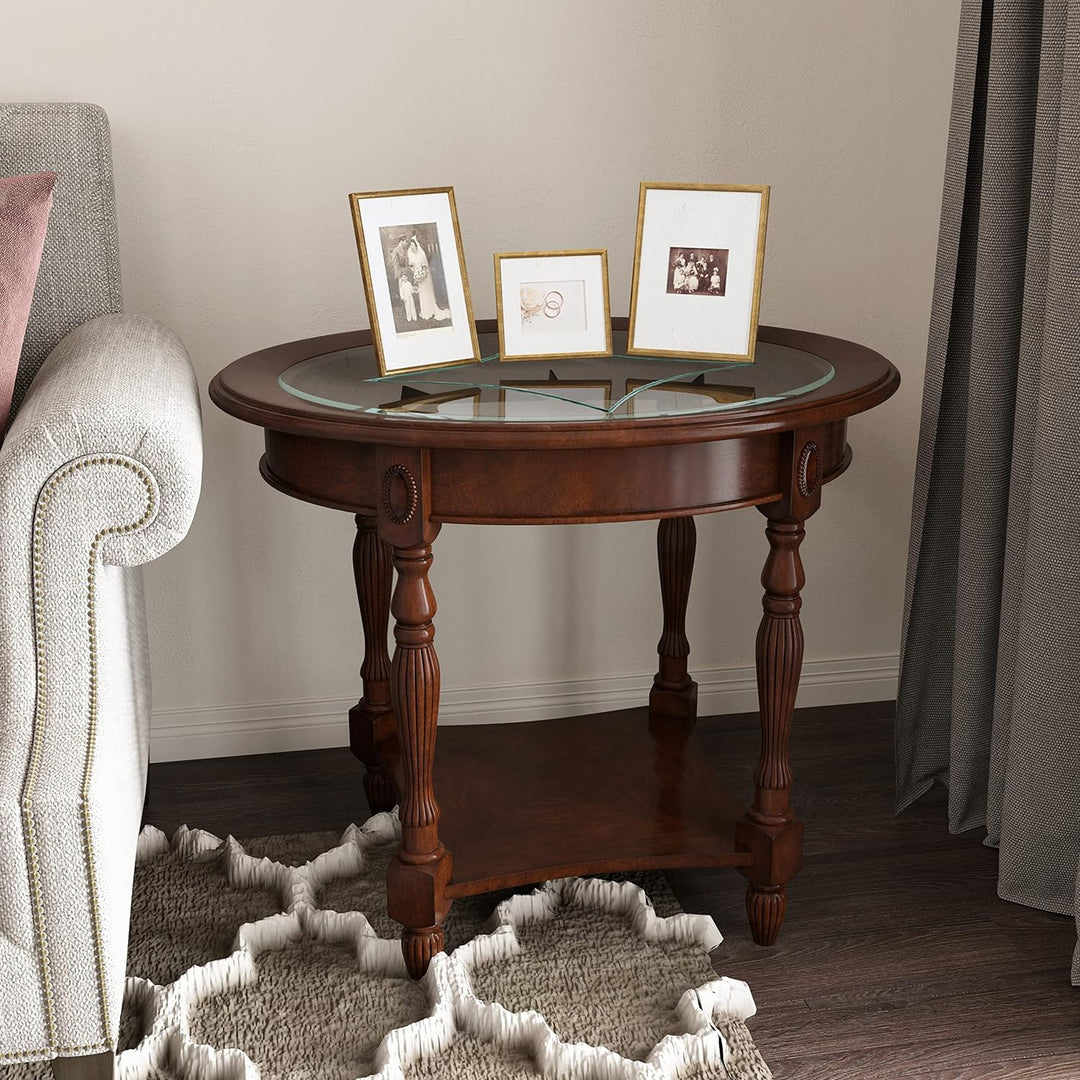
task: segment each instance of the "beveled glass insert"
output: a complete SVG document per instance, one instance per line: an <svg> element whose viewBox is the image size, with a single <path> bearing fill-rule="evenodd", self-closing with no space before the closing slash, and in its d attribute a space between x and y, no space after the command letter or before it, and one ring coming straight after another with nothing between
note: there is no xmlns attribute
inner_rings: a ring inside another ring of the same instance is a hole
<svg viewBox="0 0 1080 1080"><path fill-rule="evenodd" d="M574 422L684 415L751 408L807 393L827 383L835 374L831 363L815 354L759 341L754 364L618 355L626 346L626 332L613 332L613 357L500 362L497 334L480 335L481 362L427 371L398 373L380 378L371 345L314 356L290 366L278 377L281 388L302 399L345 410L443 421Z"/></svg>

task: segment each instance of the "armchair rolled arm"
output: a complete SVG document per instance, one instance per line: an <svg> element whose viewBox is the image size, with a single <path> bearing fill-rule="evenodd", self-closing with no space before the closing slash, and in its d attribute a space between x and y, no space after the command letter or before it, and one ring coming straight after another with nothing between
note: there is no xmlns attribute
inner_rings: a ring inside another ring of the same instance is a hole
<svg viewBox="0 0 1080 1080"><path fill-rule="evenodd" d="M201 413L196 379L184 346L171 331L146 317L116 313L91 320L64 338L42 365L0 448L0 536L11 526L28 528L28 502L40 505L67 490L78 498L63 498L63 516L78 515L101 531L98 554L104 563L135 566L158 557L181 540L191 524L199 496L202 464Z"/></svg>
<svg viewBox="0 0 1080 1080"><path fill-rule="evenodd" d="M0 1060L39 1059L68 1048L105 1049L115 1045L124 976L123 936L115 927L126 925L135 836L144 780L149 704L139 572L129 569L163 554L185 536L195 512L201 480L202 446L199 392L187 353L174 334L148 318L112 314L88 322L62 340L39 371L0 448L0 835L13 841L0 843L0 1015L19 1018L14 1024L0 1023ZM113 832L122 820L133 829Z"/></svg>

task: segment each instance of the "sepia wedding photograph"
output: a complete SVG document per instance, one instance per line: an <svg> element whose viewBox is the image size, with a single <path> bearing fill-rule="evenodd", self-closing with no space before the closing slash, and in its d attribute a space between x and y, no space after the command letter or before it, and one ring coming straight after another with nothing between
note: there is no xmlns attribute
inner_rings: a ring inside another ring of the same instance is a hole
<svg viewBox="0 0 1080 1080"><path fill-rule="evenodd" d="M447 297L437 227L434 222L419 224L380 227L379 231L384 263L394 315L395 331L399 335L453 325Z"/></svg>
<svg viewBox="0 0 1080 1080"><path fill-rule="evenodd" d="M350 194L350 200L375 356L382 376L404 371L431 369L479 361L480 355L452 187Z"/></svg>

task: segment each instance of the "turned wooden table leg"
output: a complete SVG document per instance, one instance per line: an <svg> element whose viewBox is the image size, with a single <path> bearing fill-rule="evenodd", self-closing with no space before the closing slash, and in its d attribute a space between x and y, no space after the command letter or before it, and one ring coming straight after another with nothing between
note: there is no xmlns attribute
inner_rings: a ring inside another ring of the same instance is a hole
<svg viewBox="0 0 1080 1080"><path fill-rule="evenodd" d="M439 812L433 788L433 768L440 689L440 669L433 643L436 603L427 577L432 560L430 544L408 548L394 548L393 559L398 578L392 602L396 646L392 666L392 696L401 744L405 788L399 812L402 825L402 842L395 862L390 865L388 876L389 915L404 925L402 948L409 971L415 978L425 974L431 957L444 947L442 923L449 905L443 894L450 875L450 859L438 837Z"/></svg>
<svg viewBox="0 0 1080 1080"><path fill-rule="evenodd" d="M787 516L791 509L785 504L771 504L758 508L770 519L765 530L771 548L762 574L764 612L756 643L757 674L762 742L760 758L754 774L754 801L737 827L736 842L755 853L754 865L741 871L750 879L745 904L754 941L762 945L772 945L777 939L786 908L786 885L801 865L802 824L796 821L788 799L792 778L789 756L789 738L803 655L803 635L799 617L804 574L798 548L804 536L803 521Z"/></svg>
<svg viewBox="0 0 1080 1080"><path fill-rule="evenodd" d="M659 665L650 694L650 714L695 719L697 705L697 685L688 674L687 661L690 651L686 630L686 616L696 545L696 525L692 516L661 519L658 526L657 545L663 612L663 632L658 644Z"/></svg>
<svg viewBox="0 0 1080 1080"><path fill-rule="evenodd" d="M352 751L365 765L364 787L368 803L373 812L388 811L396 804L397 795L390 773L380 759L377 750L378 742L394 732L394 719L390 688L391 666L387 643L392 578L391 547L377 535L377 518L356 515L357 532L353 547L353 567L364 637L364 657L361 669L363 691L361 699L349 712L350 742Z"/></svg>
<svg viewBox="0 0 1080 1080"><path fill-rule="evenodd" d="M416 979L425 974L432 956L444 946L442 923L451 904L445 893L452 871L451 855L440 842L438 830L439 811L434 794L433 771L439 705L440 671L434 646L436 602L429 580L433 543L441 527L430 520L430 464L427 450L377 446L376 465L380 479L378 523L379 537L391 545L397 580L391 597L395 645L391 668L391 700L396 721L401 765L400 818L402 833L399 849L387 872L388 915L403 925L402 949L409 973Z"/></svg>

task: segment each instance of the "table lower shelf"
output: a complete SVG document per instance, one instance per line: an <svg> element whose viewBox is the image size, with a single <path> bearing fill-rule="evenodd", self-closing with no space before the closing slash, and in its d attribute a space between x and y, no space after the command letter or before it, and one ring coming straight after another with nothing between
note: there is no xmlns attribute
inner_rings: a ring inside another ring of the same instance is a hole
<svg viewBox="0 0 1080 1080"><path fill-rule="evenodd" d="M735 822L746 808L722 786L704 759L688 721L650 716L646 708L528 723L439 727L437 738L433 786L440 809L440 838L452 855L453 869L446 895L458 897L565 876L637 869L751 865L753 856L735 846ZM401 791L403 774L395 737L378 746Z"/></svg>

